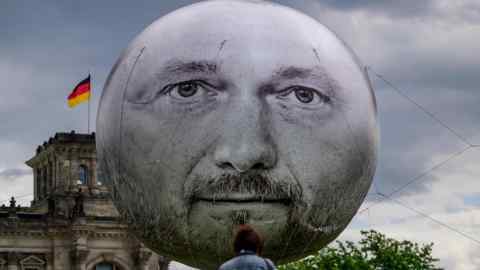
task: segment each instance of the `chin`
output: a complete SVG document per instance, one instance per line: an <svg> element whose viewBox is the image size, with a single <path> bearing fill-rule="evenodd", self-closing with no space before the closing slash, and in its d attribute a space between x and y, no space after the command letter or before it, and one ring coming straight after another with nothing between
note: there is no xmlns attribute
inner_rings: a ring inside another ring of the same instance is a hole
<svg viewBox="0 0 480 270"><path fill-rule="evenodd" d="M255 228L264 239L267 246L271 240L272 241L279 238L288 226L289 215L291 206L280 203L256 202L208 202L200 201L192 204L188 215L189 241L192 245L194 249L209 250L215 257L227 259L234 256L232 249L233 245L233 239L238 225L243 224L248 224Z"/></svg>

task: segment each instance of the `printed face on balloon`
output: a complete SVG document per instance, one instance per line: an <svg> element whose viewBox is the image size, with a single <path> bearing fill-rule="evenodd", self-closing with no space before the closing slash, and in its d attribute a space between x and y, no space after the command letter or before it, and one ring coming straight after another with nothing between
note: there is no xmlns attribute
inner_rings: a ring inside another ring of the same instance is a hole
<svg viewBox="0 0 480 270"><path fill-rule="evenodd" d="M105 165L113 179L110 184L117 195L115 200L120 210L139 228L153 228L149 237L142 234L146 243L163 252L171 252L173 257L199 266L229 256L229 251L221 251L219 244L230 244L232 228L239 223L250 223L266 237L266 254L275 259L300 256L298 247L305 238L303 250L308 252L331 241L348 223L366 194L374 172L377 137L374 98L364 72L351 52L334 34L312 19L284 7L254 3L214 1L186 8L157 21L136 38L115 67L105 88L99 113L99 144L102 158L116 153L114 165ZM188 251L162 248L155 241L169 238L173 244L188 246ZM290 241L291 249L285 241L294 235L297 240ZM249 20L237 20L246 16Z"/></svg>

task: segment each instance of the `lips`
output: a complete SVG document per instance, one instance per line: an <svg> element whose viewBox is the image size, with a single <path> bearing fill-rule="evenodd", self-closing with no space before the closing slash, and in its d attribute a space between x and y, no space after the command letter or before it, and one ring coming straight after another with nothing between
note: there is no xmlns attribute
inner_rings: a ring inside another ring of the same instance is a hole
<svg viewBox="0 0 480 270"><path fill-rule="evenodd" d="M292 201L290 198L282 197L278 197L270 195L260 194L231 193L227 194L217 195L216 196L205 194L198 194L194 199L195 201L199 201L215 203L220 203L224 202L233 203L277 203L288 204Z"/></svg>

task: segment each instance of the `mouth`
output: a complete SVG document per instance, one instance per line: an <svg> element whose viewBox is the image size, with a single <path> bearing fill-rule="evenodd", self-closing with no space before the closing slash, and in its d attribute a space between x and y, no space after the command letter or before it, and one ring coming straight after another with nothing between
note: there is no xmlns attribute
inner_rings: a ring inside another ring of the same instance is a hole
<svg viewBox="0 0 480 270"><path fill-rule="evenodd" d="M253 224L265 226L275 226L286 222L290 211L293 206L293 200L285 197L276 197L256 194L234 193L229 193L221 196L205 195L201 196L198 194L192 198L190 206L191 220L199 220L204 223L206 218L214 224L221 224L221 226L230 226L233 224Z"/></svg>
<svg viewBox="0 0 480 270"><path fill-rule="evenodd" d="M251 194L233 193L229 194L214 196L197 196L193 198L193 202L206 202L214 204L219 203L232 203L241 204L262 203L275 203L289 205L293 202L290 198L282 198L271 196L265 195Z"/></svg>

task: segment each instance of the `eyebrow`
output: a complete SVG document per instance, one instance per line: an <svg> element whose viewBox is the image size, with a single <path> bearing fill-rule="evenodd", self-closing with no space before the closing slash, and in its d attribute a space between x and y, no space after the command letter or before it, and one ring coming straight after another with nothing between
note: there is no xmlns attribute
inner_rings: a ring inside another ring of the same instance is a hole
<svg viewBox="0 0 480 270"><path fill-rule="evenodd" d="M274 71L273 79L297 79L295 78L303 79L311 77L318 79L322 79L331 83L336 81L328 73L324 68L320 67L309 68L305 68L293 66L284 66L286 67L281 67Z"/></svg>
<svg viewBox="0 0 480 270"><path fill-rule="evenodd" d="M177 76L202 73L207 74L217 74L218 70L218 66L215 61L207 60L199 60L185 61L177 59L171 59L163 67L161 71L157 73L157 77L165 79L170 78L174 75ZM295 66L282 66L273 72L272 80L288 80L312 78L328 85L331 90L340 88L339 84L322 66L316 66L312 68L307 68Z"/></svg>
<svg viewBox="0 0 480 270"><path fill-rule="evenodd" d="M312 69L296 67L292 66L287 66L289 67L281 67L274 72L274 77L277 78L290 79L301 78L305 78L309 77L312 73Z"/></svg>
<svg viewBox="0 0 480 270"><path fill-rule="evenodd" d="M176 59L167 62L160 74L178 74L185 73L183 74L200 73L217 73L217 65L215 62L206 60L190 61L187 62Z"/></svg>
<svg viewBox="0 0 480 270"><path fill-rule="evenodd" d="M311 78L316 80L321 83L326 85L329 90L337 90L341 89L341 87L337 80L332 77L324 67L320 66L316 66L312 68L307 68L292 66L285 66L277 69L273 74L273 80L282 80L304 79Z"/></svg>

